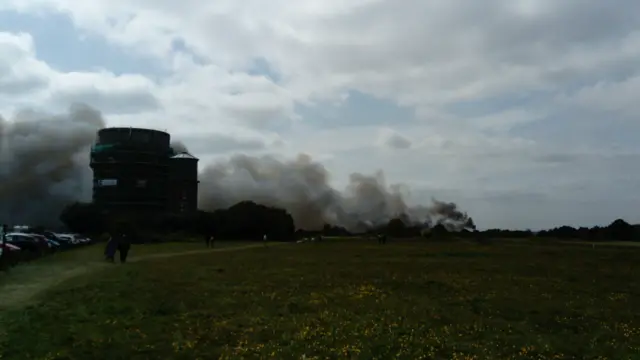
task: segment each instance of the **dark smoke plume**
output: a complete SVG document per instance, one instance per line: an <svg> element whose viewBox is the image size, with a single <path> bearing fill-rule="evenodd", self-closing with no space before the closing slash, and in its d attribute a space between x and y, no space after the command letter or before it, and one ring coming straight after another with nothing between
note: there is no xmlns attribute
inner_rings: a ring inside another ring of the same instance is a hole
<svg viewBox="0 0 640 360"><path fill-rule="evenodd" d="M77 104L71 106L65 115L51 115L29 110L20 112L10 122L0 118L0 222L9 223L23 223L31 225L56 225L62 208L70 202L90 200L91 190L91 171L89 167L89 149L95 139L96 131L105 126L100 112L85 105Z"/></svg>
<svg viewBox="0 0 640 360"><path fill-rule="evenodd" d="M200 207L206 210L212 210L226 208L242 200L251 200L262 204L284 208L292 214L296 227L309 230L320 229L326 223L342 226L352 231L359 231L385 224L393 218L401 218L408 225L418 225L429 227L437 223L441 223L451 230L460 230L472 224L472 220L464 213L458 210L456 204L441 202L434 199L432 206L411 207L406 204L404 187L397 185L388 186L381 171L371 176L357 173L351 175L346 190L341 192L334 189L329 185L329 174L322 164L315 162L307 155L300 155L293 161L280 161L271 156L255 157L237 155L224 162L220 162L206 167L200 176Z"/></svg>
<svg viewBox="0 0 640 360"><path fill-rule="evenodd" d="M188 152L187 148L184 143L183 143L180 141L172 141L170 145L170 146L176 154L179 153L183 153Z"/></svg>
<svg viewBox="0 0 640 360"><path fill-rule="evenodd" d="M460 230L464 229L475 230L475 225L471 217L469 217L467 213L459 210L457 204L449 202L443 202L432 198L432 206L428 208L429 215L430 220L438 224L443 224L448 230Z"/></svg>
<svg viewBox="0 0 640 360"><path fill-rule="evenodd" d="M227 208L241 201L249 200L266 205L282 207L291 213L298 228L311 230L320 228L326 223L342 226L352 231L365 230L370 227L385 224L391 219L400 217L408 225L431 226L438 223L457 230L473 225L472 220L454 204L434 200L432 206L410 207L405 201L407 190L399 185L387 185L382 171L372 175L352 174L345 191L337 191L329 185L329 174L322 164L314 161L307 155L300 155L292 161L280 161L273 157L255 157L237 155L224 162L216 163L206 167L200 175L200 207L205 210ZM65 115L48 115L31 111L23 111L10 121L0 120L0 222L34 225L56 225L62 208L73 201L90 201L92 176L89 166L89 149L95 140L96 132L105 125L99 112L85 105L73 105ZM187 152L187 147L177 140L171 144L175 152Z"/></svg>

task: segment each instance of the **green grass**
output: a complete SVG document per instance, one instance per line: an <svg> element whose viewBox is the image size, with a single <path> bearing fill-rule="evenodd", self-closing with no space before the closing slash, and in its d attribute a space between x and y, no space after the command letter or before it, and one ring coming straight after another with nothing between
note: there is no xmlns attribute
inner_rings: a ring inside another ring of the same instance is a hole
<svg viewBox="0 0 640 360"><path fill-rule="evenodd" d="M19 264L8 272L0 272L0 286L8 284L22 283L31 280L34 276L38 276L44 274L50 275L57 272L76 268L80 265L85 265L103 260L104 243L99 243L53 254L34 261ZM133 259L140 257L157 254L178 252L204 249L204 245L200 243L160 243L162 244L144 245L134 245L129 257ZM233 246L239 243L227 242L216 243L216 247L222 247Z"/></svg>
<svg viewBox="0 0 640 360"><path fill-rule="evenodd" d="M479 245L468 243L390 243L384 246L364 241L328 241L185 256L133 263L75 277L40 296L40 304L4 312L0 318L0 359L183 359L250 358L295 359L303 358L418 359L640 359L640 273L639 252L633 249L599 248L553 245Z"/></svg>
<svg viewBox="0 0 640 360"><path fill-rule="evenodd" d="M76 249L51 255L31 262L20 264L9 271L0 273L0 311L1 311L36 302L38 294L71 278L81 275L94 272L106 266L112 266L103 260L104 243ZM202 244L192 243L164 243L151 245L136 245L130 253L128 261L134 262L142 260L154 259L181 254L208 251ZM215 250L250 244L238 242L217 242Z"/></svg>

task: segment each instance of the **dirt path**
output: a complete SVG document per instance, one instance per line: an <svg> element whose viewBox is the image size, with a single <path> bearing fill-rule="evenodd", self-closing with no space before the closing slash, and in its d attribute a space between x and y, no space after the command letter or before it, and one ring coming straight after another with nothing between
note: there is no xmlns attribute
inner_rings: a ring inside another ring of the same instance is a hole
<svg viewBox="0 0 640 360"><path fill-rule="evenodd" d="M114 265L99 261L94 261L78 264L49 264L45 267L34 267L33 271L26 274L22 274L20 281L0 286L0 312L6 310L19 308L33 303L37 296L47 290L54 287L63 282L78 276L91 272L107 268ZM252 244L243 246L234 246L219 248L168 253L164 253L152 254L138 257L132 256L129 262L135 263L150 260L189 255L219 252L237 251L261 247L265 246L261 244ZM285 243L278 243L276 244L269 244L269 247L281 245Z"/></svg>

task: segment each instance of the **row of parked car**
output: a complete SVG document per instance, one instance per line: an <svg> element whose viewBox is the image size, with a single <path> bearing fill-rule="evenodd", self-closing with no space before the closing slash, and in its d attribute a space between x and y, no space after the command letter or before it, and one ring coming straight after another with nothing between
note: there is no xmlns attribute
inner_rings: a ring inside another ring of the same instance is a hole
<svg viewBox="0 0 640 360"><path fill-rule="evenodd" d="M31 233L27 231L13 231L5 233L5 240L4 245L0 242L1 249L11 265L22 261L26 261L59 251L93 243L91 239L78 234L56 233L48 231L37 233Z"/></svg>

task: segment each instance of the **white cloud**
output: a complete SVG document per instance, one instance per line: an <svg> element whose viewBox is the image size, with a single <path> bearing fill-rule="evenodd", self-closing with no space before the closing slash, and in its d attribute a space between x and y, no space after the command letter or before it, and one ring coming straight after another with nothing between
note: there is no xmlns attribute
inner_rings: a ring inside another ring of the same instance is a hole
<svg viewBox="0 0 640 360"><path fill-rule="evenodd" d="M282 123L284 120L288 120L285 116L293 113L293 104L290 100L278 95L279 94L265 92L245 93L234 95L223 95L219 104L225 115L247 121L248 125L258 127Z"/></svg>
<svg viewBox="0 0 640 360"><path fill-rule="evenodd" d="M481 1L369 0L232 1L96 0L85 3L73 0L5 0L0 8L44 14L51 12L67 13L81 32L96 34L134 54L150 56L165 66L169 74L154 80L138 74L115 75L107 69L93 72L61 73L39 60L31 38L25 34L0 34L0 107L7 109L17 105L62 106L76 99L103 109L112 124L132 124L167 129L181 137L194 139L211 133L220 138L219 149L262 149L283 153L306 152L325 158L340 179L352 170L369 172L378 168L388 169L390 178L431 187L441 184L461 190L469 201L479 201L472 193L508 191L533 198L532 190L554 197L567 193L556 184L588 184L590 194L604 194L615 182L628 184L618 172L623 163L593 154L609 154L616 159L626 159L640 150L634 143L625 147L630 153L621 153L607 144L572 138L571 128L585 120L579 114L590 113L593 123L616 120L616 126L638 126L640 107L633 96L639 88L640 28L640 2L621 0L614 6L598 0ZM350 89L415 109L416 124L399 124L383 131L377 126L356 126L326 130L306 125L296 112L296 105L346 101ZM535 134L529 127L541 126L550 129L560 123L567 133L562 142ZM267 60L278 81L247 73L258 57ZM382 145L407 151L383 151ZM611 171L591 174L598 166ZM585 191L574 197L594 197Z"/></svg>
<svg viewBox="0 0 640 360"><path fill-rule="evenodd" d="M153 108L158 106L154 93L156 85L139 75L123 75L117 76L107 71L93 72L60 73L37 58L32 37L28 34L22 34L0 33L0 92L2 96L0 102L6 107L18 96L18 102L21 106L48 107L66 107L75 102L84 102L102 110L105 114L134 112L142 108Z"/></svg>
<svg viewBox="0 0 640 360"><path fill-rule="evenodd" d="M3 97L12 98L23 96L27 93L30 97L48 86L50 79L50 70L48 66L35 58L35 48L30 34L16 34L0 33L0 93Z"/></svg>
<svg viewBox="0 0 640 360"><path fill-rule="evenodd" d="M243 69L257 56L267 58L281 74L291 97L302 100L315 96L336 99L348 88L354 88L413 106L440 106L457 101L487 98L519 92L546 90L562 91L565 84L599 72L610 70L621 62L637 58L640 53L637 22L626 14L640 9L634 2L624 1L624 6L604 7L598 1L574 2L515 2L491 1L471 5L464 1L451 1L446 4L438 1L361 1L348 6L335 2L300 1L293 7L290 2L276 1L267 4L257 1L204 3L196 0L185 3L138 1L96 1L86 6L70 0L12 0L13 5L21 9L56 9L70 14L77 25L133 50L171 59L172 42L179 39L195 52L224 69ZM273 94L247 95L259 102ZM271 105L265 111L273 111L281 105Z"/></svg>
<svg viewBox="0 0 640 360"><path fill-rule="evenodd" d="M640 92L640 73L639 75L620 81L603 80L591 86L583 88L571 95L562 95L557 99L561 104L596 111L603 111L612 113L626 118L635 117L640 113L640 103L636 95Z"/></svg>
<svg viewBox="0 0 640 360"><path fill-rule="evenodd" d="M127 114L154 110L160 106L159 102L154 94L156 86L150 80L139 75L123 75L117 76L105 71L89 73L65 73L56 75L50 89L51 96L50 101L57 104L62 103L83 102L91 105L109 114Z"/></svg>

